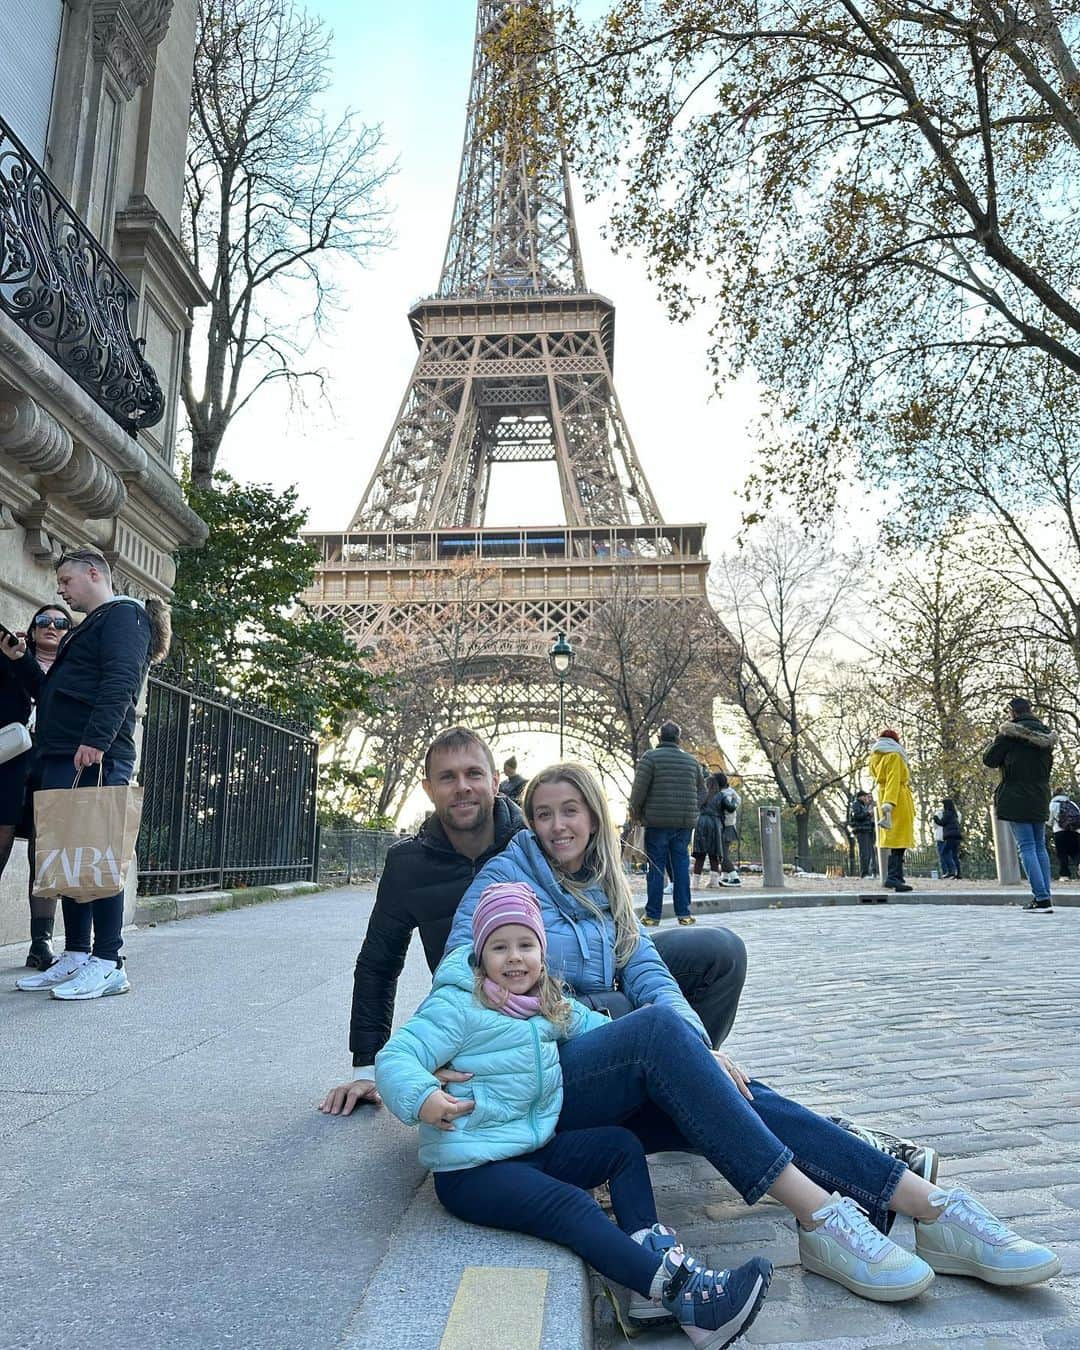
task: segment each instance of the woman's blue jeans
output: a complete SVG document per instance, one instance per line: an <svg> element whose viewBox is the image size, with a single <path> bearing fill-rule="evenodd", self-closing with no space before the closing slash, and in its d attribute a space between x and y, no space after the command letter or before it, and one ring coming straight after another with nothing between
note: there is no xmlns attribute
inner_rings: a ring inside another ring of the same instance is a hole
<svg viewBox="0 0 1080 1350"><path fill-rule="evenodd" d="M612 1124L623 1124L637 1135L647 1152L682 1151L703 1154L750 1205L762 1198L790 1162L828 1192L837 1191L856 1200L882 1232L892 1225L888 1204L906 1166L756 1080L751 1082L752 1103L744 1098L704 1044L680 1016L659 1004L642 1008L566 1043L560 1050L565 1096L558 1129L573 1130Z"/></svg>
<svg viewBox="0 0 1080 1350"><path fill-rule="evenodd" d="M1034 899L1044 901L1051 899L1051 875L1049 855L1046 845L1045 826L1041 823L1009 821L1009 823L1025 873L1028 879Z"/></svg>

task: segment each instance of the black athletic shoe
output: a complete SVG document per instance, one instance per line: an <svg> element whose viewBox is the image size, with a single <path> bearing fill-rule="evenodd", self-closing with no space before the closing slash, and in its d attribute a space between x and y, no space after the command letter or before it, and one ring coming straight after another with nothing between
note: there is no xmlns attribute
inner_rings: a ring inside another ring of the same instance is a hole
<svg viewBox="0 0 1080 1350"><path fill-rule="evenodd" d="M1033 899L1023 907L1023 912L1043 914L1054 914L1052 901L1037 901Z"/></svg>
<svg viewBox="0 0 1080 1350"><path fill-rule="evenodd" d="M862 1126L844 1117L830 1116L832 1122L883 1152L905 1163L910 1171L936 1185L940 1155L932 1146L920 1145L915 1142L874 1127Z"/></svg>

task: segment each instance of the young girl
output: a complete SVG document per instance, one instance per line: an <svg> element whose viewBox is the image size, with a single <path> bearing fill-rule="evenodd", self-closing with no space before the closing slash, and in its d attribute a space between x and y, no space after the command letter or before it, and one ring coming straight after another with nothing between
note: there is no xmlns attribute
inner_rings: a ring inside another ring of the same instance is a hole
<svg viewBox="0 0 1080 1350"><path fill-rule="evenodd" d="M719 1350L739 1337L755 1318L771 1279L772 1263L757 1257L734 1270L708 1271L677 1247L674 1233L658 1223L644 1150L634 1134L616 1126L554 1133L563 1098L558 1043L608 1024L608 1018L567 998L545 968L547 937L537 898L528 885L512 883L487 886L472 912L472 944L453 953L438 967L432 993L376 1057L376 1085L387 1106L406 1124L420 1123L420 1161L433 1171L436 1194L448 1211L469 1222L525 1232L569 1247L604 1275L663 1306L700 1350ZM607 1181L618 1226L613 1225L586 1190ZM432 1070L450 1064L473 1077L444 1091Z"/></svg>
<svg viewBox="0 0 1080 1350"><path fill-rule="evenodd" d="M970 1275L996 1285L1023 1286L1043 1281L1061 1270L1055 1253L1012 1232L962 1188L941 1189L908 1165L747 1075L722 1052L713 1052L705 1031L636 918L606 800L595 777L581 765L558 764L535 775L526 791L522 807L531 830L520 832L482 869L457 908L443 965L465 944L479 893L494 882L525 882L538 897L550 949L547 966L581 998L598 998L617 985L633 1010L561 1049L563 1097L560 1132L615 1125L630 1128L648 1152L682 1151L702 1153L750 1205L768 1193L796 1215L801 1264L871 1300L898 1301L917 1297L939 1273ZM886 1237L896 1212L915 1218L916 1252L907 1251Z"/></svg>

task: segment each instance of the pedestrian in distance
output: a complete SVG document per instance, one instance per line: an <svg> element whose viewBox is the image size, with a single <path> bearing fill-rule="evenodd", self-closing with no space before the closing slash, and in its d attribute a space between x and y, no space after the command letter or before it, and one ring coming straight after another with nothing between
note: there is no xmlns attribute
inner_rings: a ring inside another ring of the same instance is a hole
<svg viewBox="0 0 1080 1350"><path fill-rule="evenodd" d="M910 892L913 888L904 877L904 857L906 850L915 844L914 828L915 818L914 800L911 789L911 777L906 753L901 744L899 733L888 727L881 732L870 753L869 770L875 782L879 812L879 847L888 850L888 862L883 887L896 892Z"/></svg>
<svg viewBox="0 0 1080 1350"><path fill-rule="evenodd" d="M1048 824L1052 834L1059 872L1059 880L1072 880L1080 873L1080 808L1063 787L1055 789L1050 801Z"/></svg>
<svg viewBox="0 0 1080 1350"><path fill-rule="evenodd" d="M751 1324L767 1293L773 1265L759 1256L732 1270L710 1270L683 1250L673 1230L659 1223L644 1147L632 1131L616 1126L556 1132L563 1097L558 1045L607 1025L607 1018L570 997L548 969L546 932L537 898L525 883L511 883L486 886L472 912L470 943L447 956L437 970L432 993L378 1053L375 1066L377 1088L390 1110L407 1125L420 1125L420 1161L433 1171L436 1195L447 1210L468 1222L520 1232L567 1246L607 1278L631 1289L641 1302L674 1318L699 1348L727 1346ZM433 1072L448 1062L472 1075L466 1083L443 1086ZM616 1221L612 1223L588 1190L607 1182Z"/></svg>
<svg viewBox="0 0 1080 1350"><path fill-rule="evenodd" d="M952 798L943 798L940 809L932 818L936 846L939 858L941 876L945 879L960 879L960 848L962 837L962 824L960 814Z"/></svg>
<svg viewBox="0 0 1080 1350"><path fill-rule="evenodd" d="M650 932L638 925L618 855L618 838L600 786L584 766L560 763L533 776L522 805L531 830L521 832L480 871L455 914L444 962L454 962L472 944L474 915L489 885L524 882L538 900L546 935L546 969L576 992L614 978L631 1010L596 1028L561 1045L563 1101L557 1128L561 1132L620 1124L636 1133L647 1153L673 1151L701 1153L751 1205L768 1193L796 1215L802 1264L870 1300L895 1301L914 1297L932 1282L935 1271L973 1275L991 1283L1017 1285L1039 1282L1061 1269L1055 1254L1012 1233L963 1188L940 1189L931 1152L900 1140L912 1163L872 1145L859 1130L845 1129L755 1080L725 1053L711 1049L709 1034L654 951ZM900 1212L916 1219L916 1253L908 1252L887 1238L892 1215ZM631 1320L648 1320L648 1311L631 1301Z"/></svg>
<svg viewBox="0 0 1080 1350"><path fill-rule="evenodd" d="M483 866L507 848L516 835L527 828L521 810L498 791L499 781L490 747L469 728L457 726L436 735L425 753L423 787L434 809L417 834L398 842L388 851L363 943L355 964L349 1031L352 1077L328 1091L318 1108L329 1115L349 1115L361 1103L379 1103L374 1078L374 1058L390 1036L397 984L413 933L419 932L428 966L433 973L442 957L457 905ZM746 949L740 938L725 927L675 930L657 935L655 948L704 1021L715 1045L719 1045L734 1021L746 971ZM613 969L600 972L595 985L595 1005L602 1008L615 996Z"/></svg>
<svg viewBox="0 0 1080 1350"><path fill-rule="evenodd" d="M131 782L136 756L134 735L137 705L150 662L164 656L170 641L168 610L160 600L143 602L114 594L111 570L106 558L92 549L79 549L63 555L57 564L57 588L66 605L86 616L78 626L65 633L50 669L45 673L23 643L4 653L16 663L17 674L36 701L35 754L30 779L31 791L98 785L122 786ZM62 1001L81 1001L129 992L130 986L121 955L123 892L82 904L62 897L66 951L52 967L15 981L19 990L45 992Z"/></svg>
<svg viewBox="0 0 1080 1350"><path fill-rule="evenodd" d="M692 840L691 853L694 861L692 877L692 889L699 890L703 884L708 888L720 885L720 859L722 851L720 787L715 774L710 774L707 779L702 794ZM708 880L704 880L703 871L706 858L708 858L710 869Z"/></svg>
<svg viewBox="0 0 1080 1350"><path fill-rule="evenodd" d="M738 839L738 813L741 807L741 796L730 783L726 774L719 772L716 776L719 792L721 835L721 870L720 885L725 886L741 886L741 878L732 857L731 848Z"/></svg>
<svg viewBox="0 0 1080 1350"><path fill-rule="evenodd" d="M694 757L680 748L681 727L673 721L666 721L660 728L657 746L645 752L638 761L629 801L630 815L644 824L648 868L646 880L647 894L645 924L650 927L660 926L666 873L670 871L672 882L672 902L679 924L686 926L692 925L689 856L692 832L697 820L701 770Z"/></svg>
<svg viewBox="0 0 1080 1350"><path fill-rule="evenodd" d="M518 772L517 758L511 755L504 763L503 769L505 777L499 786L499 791L516 804L520 804L521 797L527 782L526 778Z"/></svg>
<svg viewBox="0 0 1080 1350"><path fill-rule="evenodd" d="M877 829L872 794L862 790L855 795L850 804L848 815L848 826L857 844L859 860L859 878L877 877L877 865L875 845L875 837Z"/></svg>
<svg viewBox="0 0 1080 1350"><path fill-rule="evenodd" d="M33 891L32 808L28 783L33 751L28 751L0 766L0 877L9 859L15 837L31 840L28 856L30 871L29 897L31 941L25 964L30 969L47 970L56 962L52 944L56 905L55 899L34 897ZM72 617L64 606L54 603L40 607L33 615L25 631L10 634L4 641L12 656L17 655L22 645L44 675L52 668L62 638L72 628ZM0 661L0 726L17 721L29 726L34 722L33 701L24 681L12 661Z"/></svg>
<svg viewBox="0 0 1080 1350"><path fill-rule="evenodd" d="M1032 898L1024 908L1027 913L1053 914L1050 867L1045 835L1050 803L1050 777L1058 735L1034 715L1030 701L1023 697L1013 697L1006 706L1006 720L983 755L983 764L1000 769L1000 781L994 792L994 809L997 819L1008 822L1032 892Z"/></svg>

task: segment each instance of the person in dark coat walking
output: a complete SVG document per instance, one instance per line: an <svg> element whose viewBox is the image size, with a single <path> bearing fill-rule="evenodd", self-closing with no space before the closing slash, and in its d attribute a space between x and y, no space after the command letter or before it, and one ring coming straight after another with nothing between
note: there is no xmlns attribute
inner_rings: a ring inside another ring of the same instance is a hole
<svg viewBox="0 0 1080 1350"><path fill-rule="evenodd" d="M859 878L863 879L877 876L877 865L875 848L876 822L872 794L866 791L859 791L852 800L849 809L848 826L857 844L859 856Z"/></svg>
<svg viewBox="0 0 1080 1350"><path fill-rule="evenodd" d="M936 840L941 868L941 876L946 879L960 879L960 869L959 852L962 835L960 815L952 799L944 798L940 810L932 816L933 825L941 832L940 839Z"/></svg>
<svg viewBox="0 0 1080 1350"><path fill-rule="evenodd" d="M1070 880L1080 873L1080 810L1064 787L1057 787L1050 803L1048 824L1053 837L1059 868L1059 880Z"/></svg>
<svg viewBox="0 0 1080 1350"><path fill-rule="evenodd" d="M45 673L22 644L17 669L37 702L32 791L84 787L102 786L124 786L132 780L136 758L134 735L137 705L151 660L163 656L169 645L168 611L160 601L142 602L114 593L108 560L94 550L82 549L63 555L57 565L57 589L73 610L84 612L84 621L65 634L52 667ZM16 981L19 990L48 992L62 1001L80 1001L129 992L130 987L120 954L124 896L122 892L81 904L63 896L65 952L52 968Z"/></svg>
<svg viewBox="0 0 1080 1350"><path fill-rule="evenodd" d="M630 815L645 826L645 846L648 859L646 914L643 921L646 927L660 926L665 876L670 871L673 887L673 906L680 925L692 925L689 868L689 853L692 831L697 820L701 770L694 757L680 748L681 728L676 722L668 721L661 725L658 746L645 752L638 761L629 799Z"/></svg>
<svg viewBox="0 0 1080 1350"><path fill-rule="evenodd" d="M29 788L29 776L33 753L31 749L0 767L0 876L4 870L16 837L32 839L32 812ZM72 627L72 617L63 605L52 603L41 607L34 613L24 633L13 634L8 643L13 653L17 651L20 639L44 674L53 666L61 640ZM56 961L51 943L55 920L56 899L35 897L33 893L33 847L28 850L30 869L30 926L31 942L25 965L31 969L48 970ZM15 721L32 723L32 699L21 674L12 663L0 660L0 726Z"/></svg>
<svg viewBox="0 0 1080 1350"><path fill-rule="evenodd" d="M720 857L722 852L721 791L716 775L709 775L703 793L693 837L691 851L694 861L692 883L693 889L701 889L705 858L709 859L710 873L706 887L719 886L720 870Z"/></svg>
<svg viewBox="0 0 1080 1350"><path fill-rule="evenodd" d="M994 793L995 816L1009 824L1032 891L1032 899L1024 910L1033 913L1052 914L1050 862L1046 844L1045 830L1050 800L1050 779L1057 734L1033 714L1031 702L1025 698L1015 696L1007 705L1008 717L983 755L983 764L1000 769L1000 781Z"/></svg>

